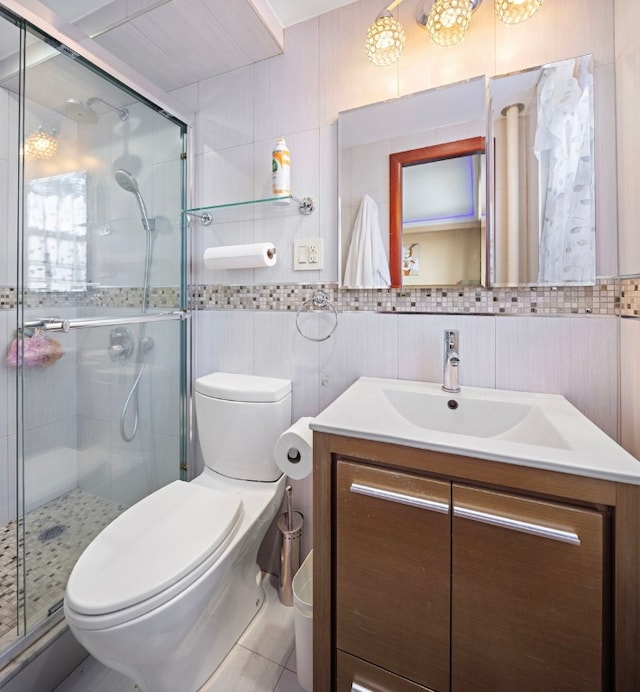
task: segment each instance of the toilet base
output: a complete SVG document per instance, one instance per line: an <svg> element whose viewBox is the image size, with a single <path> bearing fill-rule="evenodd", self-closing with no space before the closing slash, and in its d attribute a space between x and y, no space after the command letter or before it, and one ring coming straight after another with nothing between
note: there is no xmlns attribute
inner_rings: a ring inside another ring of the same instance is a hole
<svg viewBox="0 0 640 692"><path fill-rule="evenodd" d="M100 662L130 678L145 692L195 692L210 678L263 605L265 595L262 583L262 574L256 564L254 575L246 574L240 579L226 577L226 589L219 584L207 584L214 596L205 601L188 597L181 601L179 612L171 614L163 613L164 607L140 618L133 631L130 623L103 631L92 631L87 638L82 630L73 632L79 642Z"/></svg>

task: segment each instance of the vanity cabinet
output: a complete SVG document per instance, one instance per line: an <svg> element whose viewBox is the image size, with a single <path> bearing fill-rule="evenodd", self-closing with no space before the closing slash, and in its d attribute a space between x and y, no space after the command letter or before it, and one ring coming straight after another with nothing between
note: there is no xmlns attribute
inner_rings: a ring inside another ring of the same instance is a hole
<svg viewBox="0 0 640 692"><path fill-rule="evenodd" d="M640 556L640 492L636 486L318 432L314 436L314 690L470 692L640 690L640 670L637 653L639 627L637 585Z"/></svg>
<svg viewBox="0 0 640 692"><path fill-rule="evenodd" d="M449 684L450 574L451 553L449 517L450 484L403 473L340 461L337 469L336 572L336 648L409 680L425 683L434 690L447 689Z"/></svg>
<svg viewBox="0 0 640 692"><path fill-rule="evenodd" d="M577 692L605 689L603 655L607 632L604 608L609 596L604 574L607 566L604 550L606 512L522 497L454 484L452 507L452 588L451 689L456 692L472 690L573 690Z"/></svg>

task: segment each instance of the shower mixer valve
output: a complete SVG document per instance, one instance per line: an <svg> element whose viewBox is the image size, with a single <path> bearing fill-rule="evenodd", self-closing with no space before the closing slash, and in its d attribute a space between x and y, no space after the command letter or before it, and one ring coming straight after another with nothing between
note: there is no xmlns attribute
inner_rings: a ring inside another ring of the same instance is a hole
<svg viewBox="0 0 640 692"><path fill-rule="evenodd" d="M109 338L110 344L107 350L112 362L120 360L128 360L131 356L134 350L134 339L130 330L126 327L118 327L111 330Z"/></svg>

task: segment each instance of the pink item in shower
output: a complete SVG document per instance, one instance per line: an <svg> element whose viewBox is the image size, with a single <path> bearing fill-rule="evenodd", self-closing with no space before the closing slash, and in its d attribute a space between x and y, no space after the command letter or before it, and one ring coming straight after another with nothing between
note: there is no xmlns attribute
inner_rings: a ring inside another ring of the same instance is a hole
<svg viewBox="0 0 640 692"><path fill-rule="evenodd" d="M6 362L8 366L15 367L22 365L29 367L38 367L50 365L57 361L64 353L63 349L58 341L49 338L45 336L40 332L36 332L33 336L27 337L20 336L13 340L9 347Z"/></svg>

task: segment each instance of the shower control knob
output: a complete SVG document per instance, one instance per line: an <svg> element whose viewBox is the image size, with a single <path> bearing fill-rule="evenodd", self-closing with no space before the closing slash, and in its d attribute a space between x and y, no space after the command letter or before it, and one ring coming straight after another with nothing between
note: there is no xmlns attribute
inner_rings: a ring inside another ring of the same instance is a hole
<svg viewBox="0 0 640 692"><path fill-rule="evenodd" d="M120 360L126 360L132 356L134 349L134 340L131 331L126 327L118 327L110 331L109 338L109 345L107 349L110 359L114 362Z"/></svg>

